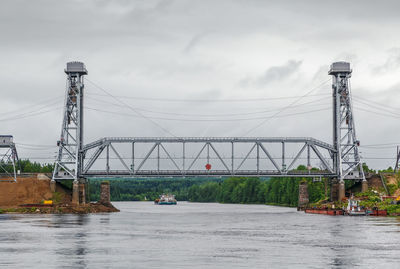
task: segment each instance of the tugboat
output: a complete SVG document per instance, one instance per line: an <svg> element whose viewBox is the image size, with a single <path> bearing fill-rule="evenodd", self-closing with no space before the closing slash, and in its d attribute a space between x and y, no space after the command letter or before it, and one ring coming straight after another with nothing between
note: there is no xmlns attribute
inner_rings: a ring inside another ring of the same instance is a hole
<svg viewBox="0 0 400 269"><path fill-rule="evenodd" d="M350 199L349 198L348 203L345 213L346 212L347 215L352 216L363 216L367 215L367 213L365 209L363 209L359 206L359 202L358 200Z"/></svg>
<svg viewBox="0 0 400 269"><path fill-rule="evenodd" d="M177 204L177 200L176 200L174 195L168 194L161 194L158 200L157 198L154 202L155 204L162 205L175 205Z"/></svg>

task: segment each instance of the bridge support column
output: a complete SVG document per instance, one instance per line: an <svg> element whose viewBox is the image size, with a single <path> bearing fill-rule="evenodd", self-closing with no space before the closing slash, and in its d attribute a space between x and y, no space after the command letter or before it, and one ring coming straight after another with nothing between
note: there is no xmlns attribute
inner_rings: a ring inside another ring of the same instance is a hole
<svg viewBox="0 0 400 269"><path fill-rule="evenodd" d="M338 190L338 201L342 201L343 198L345 198L345 185L344 181L340 181L339 183Z"/></svg>
<svg viewBox="0 0 400 269"><path fill-rule="evenodd" d="M331 183L331 193L330 200L333 201L341 201L344 197L345 199L345 185L344 181L342 181L336 182L338 181Z"/></svg>
<svg viewBox="0 0 400 269"><path fill-rule="evenodd" d="M50 188L51 192L55 192L56 190L56 182L53 178L51 181L50 179Z"/></svg>
<svg viewBox="0 0 400 269"><path fill-rule="evenodd" d="M72 192L72 204L75 205L79 205L79 182L76 180L73 181Z"/></svg>
<svg viewBox="0 0 400 269"><path fill-rule="evenodd" d="M361 191L364 192L368 191L368 181L364 179L362 182L362 186Z"/></svg>
<svg viewBox="0 0 400 269"><path fill-rule="evenodd" d="M88 184L84 183L79 183L79 204L81 205L85 205L86 203L86 185Z"/></svg>
<svg viewBox="0 0 400 269"><path fill-rule="evenodd" d="M304 210L307 205L308 205L309 201L308 185L307 181L301 181L299 185L299 189L298 206L298 210Z"/></svg>
<svg viewBox="0 0 400 269"><path fill-rule="evenodd" d="M101 182L100 198L99 203L106 205L109 205L110 203L110 183L107 181L103 181L105 182Z"/></svg>

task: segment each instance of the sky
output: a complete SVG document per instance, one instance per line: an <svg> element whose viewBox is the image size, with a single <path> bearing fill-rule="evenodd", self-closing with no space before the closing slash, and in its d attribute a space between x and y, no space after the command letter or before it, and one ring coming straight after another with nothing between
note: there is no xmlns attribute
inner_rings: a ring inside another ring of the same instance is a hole
<svg viewBox="0 0 400 269"><path fill-rule="evenodd" d="M85 144L105 136L204 136L313 137L332 144L331 82L328 72L331 63L337 61L349 61L353 71L351 81L357 138L361 141L361 156L374 169L386 168L395 164L396 145L400 143L400 106L398 102L400 95L400 22L398 1L260 1L254 0L208 1L161 0L130 1L126 0L112 1L38 1L3 0L0 11L0 74L1 88L0 111L0 133L13 135L20 157L51 163L55 157L55 145L60 136L66 79L64 69L67 61L83 61L89 72L85 85ZM127 105L122 107L118 100L122 100Z"/></svg>

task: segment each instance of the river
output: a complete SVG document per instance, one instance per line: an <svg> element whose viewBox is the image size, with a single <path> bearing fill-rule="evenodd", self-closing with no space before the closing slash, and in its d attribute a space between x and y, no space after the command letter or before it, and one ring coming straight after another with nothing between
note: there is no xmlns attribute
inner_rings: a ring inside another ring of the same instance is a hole
<svg viewBox="0 0 400 269"><path fill-rule="evenodd" d="M118 213L82 215L28 215L6 214L0 215L0 266L10 268L347 268L351 267L372 268L398 268L400 263L400 219L379 217L351 217L316 215L305 214L292 208L257 205L245 205L181 202L174 206L162 206L147 202L115 202L114 205L122 211Z"/></svg>

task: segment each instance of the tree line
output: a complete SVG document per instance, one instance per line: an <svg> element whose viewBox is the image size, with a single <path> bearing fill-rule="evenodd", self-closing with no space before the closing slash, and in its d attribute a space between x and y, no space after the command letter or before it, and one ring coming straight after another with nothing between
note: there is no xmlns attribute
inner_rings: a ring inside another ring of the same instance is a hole
<svg viewBox="0 0 400 269"><path fill-rule="evenodd" d="M308 187L310 202L315 202L325 198L325 186L324 182L315 182L311 179L291 178L274 178L267 180L262 180L258 178L229 178L221 182L209 182L198 185L194 185L189 188L188 193L189 201L196 202L208 202L231 203L256 204L271 204L293 206L297 206L298 198L298 187L301 180L308 180Z"/></svg>
<svg viewBox="0 0 400 269"><path fill-rule="evenodd" d="M20 159L16 164L16 170L18 170L22 173L52 173L54 168L54 164L45 163L33 162L28 159ZM3 162L0 162L0 173L2 173L5 171L9 172L7 173L11 173L13 172L13 168L12 164Z"/></svg>

